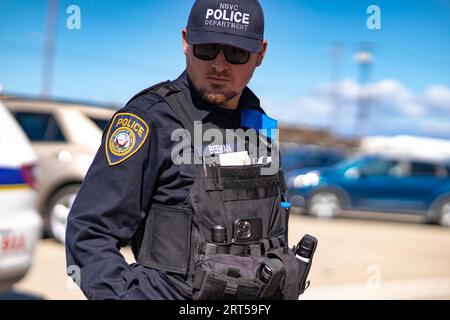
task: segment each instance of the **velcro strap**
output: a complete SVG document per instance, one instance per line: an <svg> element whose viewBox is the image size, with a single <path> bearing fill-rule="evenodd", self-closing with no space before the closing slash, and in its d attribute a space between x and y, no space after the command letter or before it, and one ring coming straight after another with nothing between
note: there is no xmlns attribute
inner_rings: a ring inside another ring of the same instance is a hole
<svg viewBox="0 0 450 320"><path fill-rule="evenodd" d="M165 97L170 93L175 92L179 92L180 90L169 82L168 82L153 90L153 92L157 93L159 95L164 98Z"/></svg>
<svg viewBox="0 0 450 320"><path fill-rule="evenodd" d="M229 253L235 255L243 255L248 254L248 251L247 246L243 245L234 245L233 243L229 249Z"/></svg>
<svg viewBox="0 0 450 320"><path fill-rule="evenodd" d="M280 247L288 246L287 242L286 244L285 241L285 237L284 235L282 236L278 236L276 237L278 240L280 244Z"/></svg>
<svg viewBox="0 0 450 320"><path fill-rule="evenodd" d="M226 284L225 290L224 291L225 295L236 296L236 295L238 288L238 284L239 283L235 282L228 281Z"/></svg>
<svg viewBox="0 0 450 320"><path fill-rule="evenodd" d="M261 255L261 246L258 244L251 244L253 245L249 245L250 252L251 256L255 256L260 257Z"/></svg>
<svg viewBox="0 0 450 320"><path fill-rule="evenodd" d="M276 248L280 248L281 246L280 242L278 238L270 238L271 246L271 247L275 249Z"/></svg>
<svg viewBox="0 0 450 320"><path fill-rule="evenodd" d="M193 288L196 289L200 289L202 285L203 279L206 273L205 271L199 268L199 269L196 270L193 284Z"/></svg>
<svg viewBox="0 0 450 320"><path fill-rule="evenodd" d="M278 181L278 174L272 175L267 175L261 176L261 168L269 168L271 165L248 165L246 166L225 166L221 167L221 171L222 177L228 177L234 179L254 179L258 177L264 178L264 180L269 179L273 179L274 182Z"/></svg>
<svg viewBox="0 0 450 320"><path fill-rule="evenodd" d="M268 239L263 239L261 242L261 246L263 250L264 253L270 251L271 247L270 248L270 243Z"/></svg>
<svg viewBox="0 0 450 320"><path fill-rule="evenodd" d="M229 189L223 190L223 195L224 201L248 200L251 199L263 199L268 198L274 196L276 191L274 187L270 186L271 187L260 187L249 189Z"/></svg>
<svg viewBox="0 0 450 320"><path fill-rule="evenodd" d="M277 184L277 179L273 176L269 176L267 177L242 178L225 177L224 186L225 189L231 189L235 188L242 189L251 189L261 187L270 187L274 188Z"/></svg>

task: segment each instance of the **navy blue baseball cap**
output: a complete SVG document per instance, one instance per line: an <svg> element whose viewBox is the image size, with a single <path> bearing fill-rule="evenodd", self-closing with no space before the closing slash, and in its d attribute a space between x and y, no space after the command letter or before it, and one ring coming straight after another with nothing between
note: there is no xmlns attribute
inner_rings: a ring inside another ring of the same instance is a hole
<svg viewBox="0 0 450 320"><path fill-rule="evenodd" d="M262 8L260 4L257 0L196 0L191 10L188 21L187 30L187 42L190 44L200 44L215 43L233 46L248 51L255 53L259 53L262 49L262 42L264 38L264 17Z"/></svg>

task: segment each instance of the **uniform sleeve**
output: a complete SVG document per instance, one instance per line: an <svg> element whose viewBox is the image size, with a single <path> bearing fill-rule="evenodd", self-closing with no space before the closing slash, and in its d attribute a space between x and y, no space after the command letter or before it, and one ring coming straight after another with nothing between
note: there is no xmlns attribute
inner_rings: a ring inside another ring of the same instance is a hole
<svg viewBox="0 0 450 320"><path fill-rule="evenodd" d="M73 277L81 283L77 283L88 299L140 299L145 297L139 286L139 278L120 253L120 248L128 243L135 233L149 208L152 192L156 182L156 174L160 165L159 159L157 130L141 111L132 107L126 107L116 114L103 134L102 143L88 172L69 214L66 235L66 253L68 270L77 270L80 274Z"/></svg>

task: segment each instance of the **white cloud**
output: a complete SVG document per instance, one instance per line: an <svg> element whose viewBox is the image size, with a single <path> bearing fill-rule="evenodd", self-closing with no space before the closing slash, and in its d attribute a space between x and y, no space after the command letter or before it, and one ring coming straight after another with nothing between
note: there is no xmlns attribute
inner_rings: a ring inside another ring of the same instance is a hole
<svg viewBox="0 0 450 320"><path fill-rule="evenodd" d="M437 119L424 119L419 123L420 129L426 132L427 132L440 135L445 134L448 136L450 132L450 121L448 121Z"/></svg>
<svg viewBox="0 0 450 320"><path fill-rule="evenodd" d="M406 101L397 104L397 108L403 115L413 117L420 117L424 115L426 111L424 106L418 103L416 103L412 101Z"/></svg>
<svg viewBox="0 0 450 320"><path fill-rule="evenodd" d="M292 104L293 108L299 107L302 112L305 111L310 114L317 116L325 116L329 114L330 110L330 105L327 100L322 98L316 97L308 96L298 97Z"/></svg>
<svg viewBox="0 0 450 320"><path fill-rule="evenodd" d="M409 89L400 82L394 79L384 79L374 83L370 84L365 88L353 80L349 79L345 79L333 85L330 90L330 85L318 85L313 91L314 94L329 95L331 89L338 94L340 100L349 103L355 103L361 93L369 96L371 103L377 107L377 109L383 109L384 112L396 112L408 116L420 116L426 113L426 107L411 93Z"/></svg>
<svg viewBox="0 0 450 320"><path fill-rule="evenodd" d="M412 116L422 116L426 111L425 106L401 83L394 79L385 79L368 85L365 89L366 94L370 97L371 105L382 112L389 113L395 112L401 115ZM288 104L295 107L296 105L304 107L313 114L329 112L330 108L330 96L331 91L336 94L340 104L356 104L361 93L363 93L363 89L360 84L350 79L345 79L331 86L328 84L320 84L314 87L309 94L298 97Z"/></svg>
<svg viewBox="0 0 450 320"><path fill-rule="evenodd" d="M425 104L429 105L431 107L438 108L438 109L450 112L450 89L445 86L439 85L434 85L427 88L424 92L422 98Z"/></svg>
<svg viewBox="0 0 450 320"><path fill-rule="evenodd" d="M355 81L347 79L348 80L343 80L339 82L335 85L336 93L347 99L355 99L359 96L360 90L360 85L358 85Z"/></svg>
<svg viewBox="0 0 450 320"><path fill-rule="evenodd" d="M329 84L320 84L316 86L311 90L314 95L328 95L331 93L338 94L341 99L348 100L353 100L357 98L359 94L360 90L360 86L353 80L349 79L345 79L331 85Z"/></svg>
<svg viewBox="0 0 450 320"><path fill-rule="evenodd" d="M420 103L417 99L411 92L411 91L398 81L394 79L384 79L374 83L369 86L369 92L374 101L375 105L380 105L385 109L391 108L395 111L404 116L420 117L426 113L426 107Z"/></svg>
<svg viewBox="0 0 450 320"><path fill-rule="evenodd" d="M398 81L394 79L384 79L369 85L370 90L372 94L378 97L384 98L385 97L393 97L402 100L411 99L412 95L408 89L404 85Z"/></svg>
<svg viewBox="0 0 450 320"><path fill-rule="evenodd" d="M296 99L285 103L281 103L269 97L262 97L261 99L263 107L269 116L273 117L282 122L293 124L298 124L318 126L322 127L327 125L327 121L329 121L331 109L329 102L326 97L310 96L301 96Z"/></svg>
<svg viewBox="0 0 450 320"><path fill-rule="evenodd" d="M402 83L394 79L384 79L366 86L366 89L371 98L369 114L370 122L373 126L369 131L385 131L411 134L415 133L425 135L429 134L434 136L439 135L450 138L450 89L442 85L435 85L427 87L422 93L414 93ZM332 125L334 120L337 126L341 127L339 131L351 131L355 120L355 108L358 104L358 98L362 88L355 80L345 79L334 85L334 89L339 91L338 110L333 111L333 107L330 98L330 84L320 84L313 87L307 94L301 95L289 101L282 102L276 99L267 97L262 99L263 103L270 115L285 123L324 127Z"/></svg>

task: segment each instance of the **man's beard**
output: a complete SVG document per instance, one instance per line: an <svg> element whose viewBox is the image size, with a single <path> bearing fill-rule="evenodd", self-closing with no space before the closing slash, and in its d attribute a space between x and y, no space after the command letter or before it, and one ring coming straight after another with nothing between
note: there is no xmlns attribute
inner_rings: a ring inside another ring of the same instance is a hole
<svg viewBox="0 0 450 320"><path fill-rule="evenodd" d="M226 102L229 101L238 95L240 93L233 91L224 91L219 89L215 90L208 90L205 88L199 88L199 92L202 98L206 101L213 104L218 105L222 105Z"/></svg>

